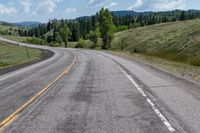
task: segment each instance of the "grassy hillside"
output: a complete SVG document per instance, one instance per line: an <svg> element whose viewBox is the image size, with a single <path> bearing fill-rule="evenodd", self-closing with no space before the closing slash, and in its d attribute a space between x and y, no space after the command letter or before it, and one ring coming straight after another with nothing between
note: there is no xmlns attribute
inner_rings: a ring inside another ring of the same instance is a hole
<svg viewBox="0 0 200 133"><path fill-rule="evenodd" d="M11 25L0 24L0 34L5 35L9 35L7 34L14 35L18 35L18 33L19 27Z"/></svg>
<svg viewBox="0 0 200 133"><path fill-rule="evenodd" d="M112 48L114 49L127 51L133 53L140 53L144 54L172 60L188 63L192 64L193 65L200 66L200 20L198 19L196 20L187 21L179 22L175 22L160 24L133 29L127 31L121 32L115 34L114 40L112 43Z"/></svg>
<svg viewBox="0 0 200 133"><path fill-rule="evenodd" d="M37 60L41 58L41 50L34 49L28 48L28 50L30 58L28 58L27 53L25 47L21 47L14 45L10 45L6 44L8 43L0 42L0 71L3 68L9 67L17 65L24 63L34 61L32 60Z"/></svg>

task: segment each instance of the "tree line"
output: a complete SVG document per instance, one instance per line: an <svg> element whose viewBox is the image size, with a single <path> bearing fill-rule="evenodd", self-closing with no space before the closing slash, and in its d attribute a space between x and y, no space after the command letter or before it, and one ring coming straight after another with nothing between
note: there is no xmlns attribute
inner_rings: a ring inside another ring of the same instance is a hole
<svg viewBox="0 0 200 133"><path fill-rule="evenodd" d="M25 36L38 37L45 40L49 43L56 43L60 44L64 42L67 48L67 41L77 41L81 39L91 39L94 43L93 48L96 45L98 37L101 37L104 43L102 47L103 49L107 49L113 37L113 33L116 32L138 27L160 23L177 21L182 20L186 20L195 19L200 17L200 11L193 10L183 11L178 10L162 12L148 12L138 13L132 14L128 13L125 15L120 15L119 13L111 12L107 9L102 9L95 15L88 17L81 17L74 20L63 20L65 19L60 20L54 19L45 24L41 24L36 27L28 29L19 29L19 36Z"/></svg>

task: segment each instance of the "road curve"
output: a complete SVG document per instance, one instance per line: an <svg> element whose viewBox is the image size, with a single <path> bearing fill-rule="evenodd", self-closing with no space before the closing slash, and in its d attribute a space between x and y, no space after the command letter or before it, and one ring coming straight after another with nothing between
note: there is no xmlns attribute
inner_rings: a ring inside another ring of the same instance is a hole
<svg viewBox="0 0 200 133"><path fill-rule="evenodd" d="M86 50L55 48L44 47L26 44L21 44L24 45L51 50L56 53L52 58L5 75L0 76L0 120L4 119L26 102L52 80L65 70L65 68L73 62L74 56L70 53L75 53L77 58L76 64L71 71L60 79L41 96L18 114L17 118L5 128L2 132L9 133L168 133L172 132L179 133L198 133L200 130L200 85L182 79L140 63L133 61L135 60L126 59L109 54L101 52Z"/></svg>
<svg viewBox="0 0 200 133"><path fill-rule="evenodd" d="M48 84L50 83L57 77L73 62L74 58L74 56L71 51L64 49L60 48L54 48L43 46L34 45L22 43L20 43L2 38L0 36L0 40L14 44L18 45L19 44L22 46L27 46L29 47L43 49L52 51L54 54L51 58L20 69L3 75L0 75L0 122L4 120L5 119L16 110L30 99L35 95L43 88Z"/></svg>

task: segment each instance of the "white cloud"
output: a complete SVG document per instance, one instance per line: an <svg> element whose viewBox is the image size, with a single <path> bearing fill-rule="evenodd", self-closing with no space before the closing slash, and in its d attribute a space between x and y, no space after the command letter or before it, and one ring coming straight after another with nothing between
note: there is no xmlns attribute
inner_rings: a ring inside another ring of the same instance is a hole
<svg viewBox="0 0 200 133"><path fill-rule="evenodd" d="M90 0L89 2L89 6L90 5L96 0Z"/></svg>
<svg viewBox="0 0 200 133"><path fill-rule="evenodd" d="M49 13L53 12L56 8L58 3L62 1L63 0L40 0L40 1L37 7L37 11L44 11L48 13Z"/></svg>
<svg viewBox="0 0 200 133"><path fill-rule="evenodd" d="M117 3L110 0L90 0L88 3L87 7L92 8L96 8L101 7L108 8L119 5Z"/></svg>
<svg viewBox="0 0 200 133"><path fill-rule="evenodd" d="M128 10L132 10L136 9L140 7L144 4L144 1L142 0L136 0L136 2L132 5L129 7L128 6Z"/></svg>
<svg viewBox="0 0 200 133"><path fill-rule="evenodd" d="M38 12L34 11L30 14L35 15L37 15L37 13Z"/></svg>
<svg viewBox="0 0 200 133"><path fill-rule="evenodd" d="M66 14L69 14L77 11L77 8L67 8L65 11Z"/></svg>
<svg viewBox="0 0 200 133"><path fill-rule="evenodd" d="M168 10L181 9L185 9L186 5L186 4L185 0L135 0L135 3L127 8L129 9L127 10L132 10L147 11L149 10L154 11L164 11Z"/></svg>
<svg viewBox="0 0 200 133"><path fill-rule="evenodd" d="M110 2L110 4L106 5L105 8L109 8L115 6L117 6L119 4L115 2Z"/></svg>
<svg viewBox="0 0 200 133"><path fill-rule="evenodd" d="M4 5L0 4L0 14L8 14L17 13L17 10L13 7L8 7Z"/></svg>
<svg viewBox="0 0 200 133"><path fill-rule="evenodd" d="M26 12L28 14L30 11L31 4L31 0L21 0L20 3L22 6L25 14Z"/></svg>
<svg viewBox="0 0 200 133"><path fill-rule="evenodd" d="M106 2L106 0L90 0L88 4L91 6L95 6L100 4L101 6L101 4Z"/></svg>
<svg viewBox="0 0 200 133"><path fill-rule="evenodd" d="M100 7L104 6L107 2L109 0L90 0L88 4L89 7Z"/></svg>
<svg viewBox="0 0 200 133"><path fill-rule="evenodd" d="M38 10L42 10L48 12L48 13L53 12L56 6L56 5L53 1L49 0L45 0L41 2L38 4Z"/></svg>
<svg viewBox="0 0 200 133"><path fill-rule="evenodd" d="M157 10L169 10L180 9L184 9L186 7L186 3L182 0L177 0L179 1L174 0L174 1L160 3L156 3L152 6Z"/></svg>

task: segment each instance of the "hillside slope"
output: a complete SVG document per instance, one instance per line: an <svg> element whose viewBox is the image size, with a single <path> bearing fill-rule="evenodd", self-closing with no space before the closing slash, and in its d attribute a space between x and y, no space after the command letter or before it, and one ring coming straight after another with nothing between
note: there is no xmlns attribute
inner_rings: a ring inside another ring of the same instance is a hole
<svg viewBox="0 0 200 133"><path fill-rule="evenodd" d="M134 52L139 53L158 56L164 58L175 60L183 62L188 62L189 60L193 60L194 57L196 61L199 55L200 57L200 19L196 19L196 20L185 21L179 22L173 22L160 24L149 26L133 29L127 31L121 32L115 34L114 40L112 43L112 48L114 49L118 49L123 50L134 53Z"/></svg>

